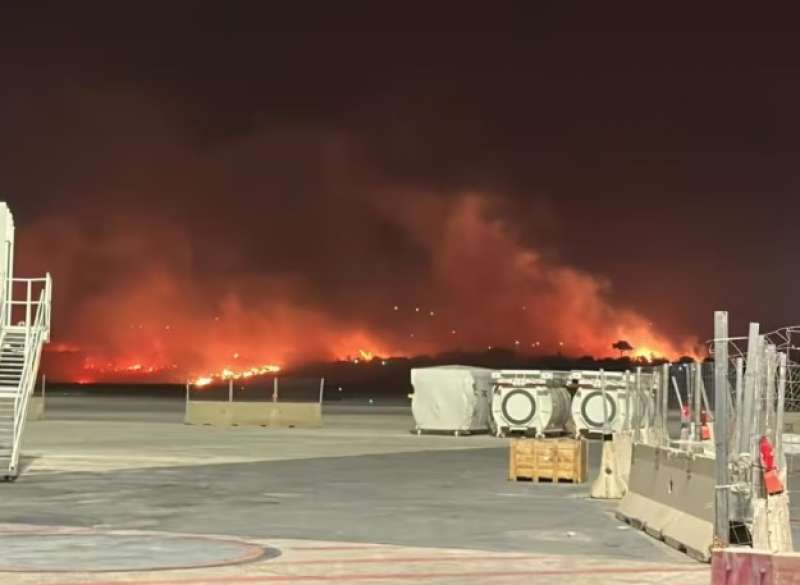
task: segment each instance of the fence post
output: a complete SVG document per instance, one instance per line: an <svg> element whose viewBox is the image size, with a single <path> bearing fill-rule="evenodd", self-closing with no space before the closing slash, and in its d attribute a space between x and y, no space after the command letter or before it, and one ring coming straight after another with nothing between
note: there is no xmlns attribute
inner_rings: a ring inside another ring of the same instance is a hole
<svg viewBox="0 0 800 585"><path fill-rule="evenodd" d="M765 406L764 417L765 421L764 428L764 435L768 437L774 446L773 434L775 429L775 414L776 380L777 358L775 345L769 344L766 348L766 363L767 367L766 378L766 385L764 397Z"/></svg>
<svg viewBox="0 0 800 585"><path fill-rule="evenodd" d="M319 402L321 405L323 401L324 384L325 380L325 379L323 376L320 380Z"/></svg>
<svg viewBox="0 0 800 585"><path fill-rule="evenodd" d="M783 472L786 473L782 441L784 421L785 395L787 376L787 353L780 352L778 356L779 363L778 382L778 394L775 426L776 430L774 440L775 446L775 450L779 464L783 467Z"/></svg>
<svg viewBox="0 0 800 585"><path fill-rule="evenodd" d="M604 441L608 431L608 413L607 396L605 386L605 373L603 369L600 369L600 383L601 395L603 403L603 417L604 421L603 426L603 435Z"/></svg>
<svg viewBox="0 0 800 585"><path fill-rule="evenodd" d="M642 417L642 401L641 376L641 366L637 366L635 377L635 396L636 398L634 402L634 417L633 438L634 442L639 442L641 439Z"/></svg>
<svg viewBox="0 0 800 585"><path fill-rule="evenodd" d="M45 403L46 389L46 374L43 374L41 384L42 400L43 408Z"/></svg>
<svg viewBox="0 0 800 585"><path fill-rule="evenodd" d="M229 393L228 400L229 402L233 402L233 379L229 379Z"/></svg>
<svg viewBox="0 0 800 585"><path fill-rule="evenodd" d="M751 429L753 429L753 411L757 371L758 369L759 354L758 350L759 328L759 323L750 323L749 327L747 357L746 361L747 369L745 375L742 402L742 415L741 420L742 424L739 433L739 444L737 447L739 453L751 453L750 449Z"/></svg>
<svg viewBox="0 0 800 585"><path fill-rule="evenodd" d="M701 422L700 415L702 408L702 361L693 366L694 370L693 398L694 402L693 407L694 410L695 432L694 440L698 441L702 440Z"/></svg>
<svg viewBox="0 0 800 585"><path fill-rule="evenodd" d="M273 380L273 392L272 399L273 403L279 402L278 401L278 376L275 376Z"/></svg>
<svg viewBox="0 0 800 585"><path fill-rule="evenodd" d="M185 391L185 410L184 414L185 416L184 420L186 421L186 418L188 414L188 410L190 399L190 382L188 381L186 382Z"/></svg>
<svg viewBox="0 0 800 585"><path fill-rule="evenodd" d="M753 399L754 405L753 426L751 430L749 441L749 451L753 467L751 479L752 498L766 499L766 494L760 474L758 470L760 466L759 440L765 431L765 414L764 403L767 360L764 335L758 335L757 340L757 370L754 376L754 394Z"/></svg>
<svg viewBox="0 0 800 585"><path fill-rule="evenodd" d="M624 423L623 430L628 431L632 429L631 425L632 407L631 396L632 390L630 380L630 371L626 369L625 374L626 405L626 414Z"/></svg>
<svg viewBox="0 0 800 585"><path fill-rule="evenodd" d="M734 441L732 442L733 448L740 452L742 426L743 408L743 369L744 363L742 357L737 357L735 361L735 426L733 435Z"/></svg>
<svg viewBox="0 0 800 585"><path fill-rule="evenodd" d="M724 311L716 311L714 329L714 378L715 414L714 420L715 432L715 488L715 540L723 547L729 545L729 503L728 442L728 401L729 395L727 373L728 375L728 314Z"/></svg>
<svg viewBox="0 0 800 585"><path fill-rule="evenodd" d="M661 395L661 415L659 423L661 430L661 446L669 446L668 412L669 390L670 366L667 362L662 366Z"/></svg>

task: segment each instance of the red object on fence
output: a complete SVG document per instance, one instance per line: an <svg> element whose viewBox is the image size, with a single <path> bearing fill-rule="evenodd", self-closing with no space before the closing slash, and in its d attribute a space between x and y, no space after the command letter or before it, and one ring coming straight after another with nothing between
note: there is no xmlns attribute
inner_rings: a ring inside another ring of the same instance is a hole
<svg viewBox="0 0 800 585"><path fill-rule="evenodd" d="M766 490L769 495L775 495L784 492L784 487L778 476L774 461L774 452L771 443L767 437L762 437L759 442L759 449L761 462L763 469L763 476Z"/></svg>
<svg viewBox="0 0 800 585"><path fill-rule="evenodd" d="M701 434L701 440L711 440L711 430L710 430L708 413L704 409L700 411Z"/></svg>

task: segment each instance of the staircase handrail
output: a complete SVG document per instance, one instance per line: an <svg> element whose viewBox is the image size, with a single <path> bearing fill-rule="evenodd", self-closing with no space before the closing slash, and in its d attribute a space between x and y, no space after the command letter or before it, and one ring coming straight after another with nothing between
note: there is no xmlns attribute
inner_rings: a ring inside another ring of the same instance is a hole
<svg viewBox="0 0 800 585"><path fill-rule="evenodd" d="M10 471L16 472L27 415L28 406L35 382L41 358L43 344L49 340L52 290L50 274L44 280L45 286L40 294L33 325L28 318L25 327L25 343L23 368L17 398L15 402L14 427ZM28 315L32 302L30 297L27 301L29 308L25 311Z"/></svg>

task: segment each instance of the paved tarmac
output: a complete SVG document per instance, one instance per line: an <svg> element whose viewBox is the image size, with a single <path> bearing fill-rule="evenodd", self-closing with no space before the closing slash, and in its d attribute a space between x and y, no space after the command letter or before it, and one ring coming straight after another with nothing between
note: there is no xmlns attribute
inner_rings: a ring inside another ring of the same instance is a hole
<svg viewBox="0 0 800 585"><path fill-rule="evenodd" d="M326 405L324 429L219 428L182 425L183 402L156 398L48 396L47 420L30 423L25 443L26 471L15 484L1 484L0 529L8 538L25 531L36 533L51 570L73 557L73 572L0 573L0 583L125 583L174 584L280 582L481 583L496 582L553 583L706 583L708 568L612 518L615 504L587 499L588 485L552 485L508 482L506 478L507 441L488 436L418 436L408 433L413 423L408 407ZM282 555L227 566L160 571L146 569L173 565L142 547L141 536L152 538L152 550L163 550L158 538L183 551L166 554L193 560L179 566L202 564L203 558L227 558L229 547L273 547ZM74 555L74 549L97 551L97 564L112 573L94 573L85 561L93 555ZM217 540L172 540L182 535L220 538L233 543L219 547ZM13 568L14 558L0 559L0 570ZM200 549L180 549L193 541Z"/></svg>

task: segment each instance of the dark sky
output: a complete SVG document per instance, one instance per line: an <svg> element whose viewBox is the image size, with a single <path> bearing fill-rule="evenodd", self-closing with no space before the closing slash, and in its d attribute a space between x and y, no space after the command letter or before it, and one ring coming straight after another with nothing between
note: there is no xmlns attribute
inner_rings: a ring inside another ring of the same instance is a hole
<svg viewBox="0 0 800 585"><path fill-rule="evenodd" d="M578 343L586 351L605 344L618 329L600 324L630 310L679 346L686 337L709 338L713 309L728 308L740 332L751 319L773 328L797 320L794 302L800 287L792 262L797 241L800 74L795 32L767 30L744 13L724 32L718 15L617 15L511 4L492 13L385 3L373 7L297 5L292 14L276 13L267 3L229 3L214 10L181 3L139 4L122 11L118 6L56 3L4 14L0 58L0 191L16 212L20 236L20 271L55 272L61 318L57 338L99 347L131 345L131 339L108 339L99 320L120 297L130 312L156 312L163 322L175 291L147 299L139 284L169 274L165 286L187 291L187 321L214 314L231 294L247 316L254 305L271 335L289 338L295 355L309 357L330 342L301 353L298 327L354 329L388 350L411 351L565 338L580 327L599 327L602 341ZM401 344L415 329L392 306L434 308L448 319L418 347ZM537 275L513 280L518 263L505 261L527 250L541 259ZM501 307L536 305L541 297L547 310L520 324ZM562 322L551 316L565 294L567 303L601 307L575 310ZM88 332L76 333L77 321L94 323ZM454 276L457 266L481 276ZM571 283L576 274L598 286Z"/></svg>

